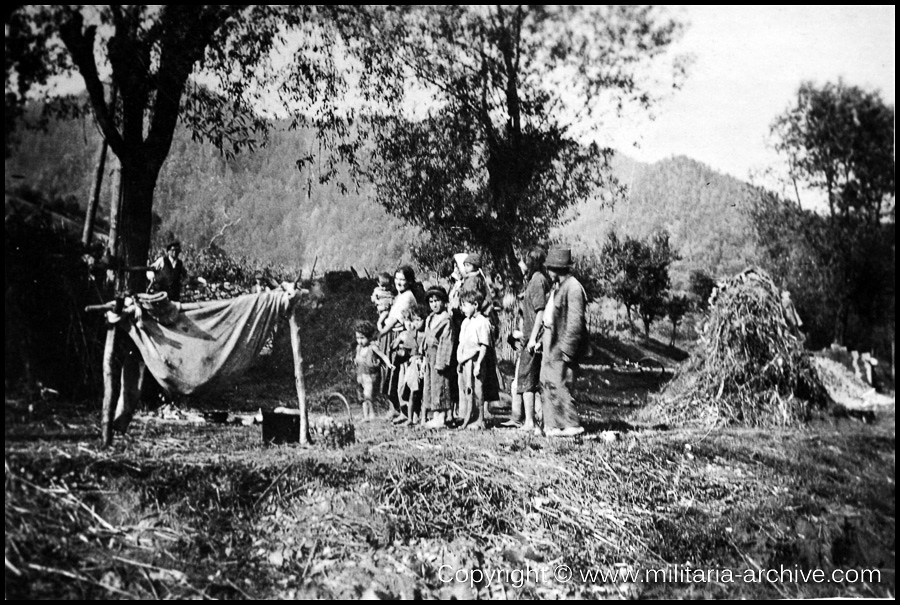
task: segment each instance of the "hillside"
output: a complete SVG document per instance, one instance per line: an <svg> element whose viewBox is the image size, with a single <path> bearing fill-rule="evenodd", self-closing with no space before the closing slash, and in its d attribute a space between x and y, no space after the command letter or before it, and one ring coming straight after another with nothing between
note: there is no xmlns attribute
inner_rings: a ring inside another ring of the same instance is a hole
<svg viewBox="0 0 900 605"><path fill-rule="evenodd" d="M628 187L626 197L612 208L600 207L596 202L587 202L576 208L577 217L559 230L564 240L580 241L582 246L600 247L611 229L620 234L643 238L660 229L670 232L673 247L683 258L672 267L673 281L676 287L683 287L690 271L702 269L715 276L731 275L743 269L754 260L755 250L749 219L742 212L752 192L749 185L683 156L670 158L650 165L639 163L619 155L613 166L617 178Z"/></svg>
<svg viewBox="0 0 900 605"><path fill-rule="evenodd" d="M210 146L192 141L189 133L180 128L156 190L157 243L174 236L194 246L205 246L214 238L225 250L267 262L309 267L318 257L318 267L380 269L408 259L408 246L416 232L384 212L365 185L342 194L339 183L320 184L316 174L296 169L296 159L318 148L315 138L308 132L275 132L265 149L228 161ZM643 237L660 228L667 229L683 258L672 270L676 286L682 285L691 270L703 269L717 276L742 270L754 255L748 222L740 210L751 190L748 185L682 156L647 165L619 155L612 166L618 179L629 187L627 197L610 210L591 200L572 210L571 221L557 230L556 235L580 248L600 246L612 227L622 234ZM41 191L50 199L71 196L83 204L88 196L99 147L99 136L89 121L54 122L48 132L22 131L22 143L6 164L6 189L28 187ZM108 213L110 178L105 179L101 213Z"/></svg>

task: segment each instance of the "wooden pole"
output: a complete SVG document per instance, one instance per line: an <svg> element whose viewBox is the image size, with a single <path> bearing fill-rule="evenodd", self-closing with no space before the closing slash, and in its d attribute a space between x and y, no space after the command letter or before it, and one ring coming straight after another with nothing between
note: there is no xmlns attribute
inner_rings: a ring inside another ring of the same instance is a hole
<svg viewBox="0 0 900 605"><path fill-rule="evenodd" d="M108 447L112 445L114 420L119 397L120 396L122 365L120 358L120 345L117 341L117 330L115 324L108 324L104 352L103 372L104 382L104 392L101 423L102 437L102 447ZM112 178L112 186L110 227L108 245L108 253L113 259L117 259L117 239L121 184L121 171L117 169ZM112 272L108 270L108 278L112 277L116 299L116 304L114 312L121 313L124 301L119 291L122 284L122 272L117 270Z"/></svg>
<svg viewBox="0 0 900 605"><path fill-rule="evenodd" d="M86 247L90 245L92 237L102 184L108 146L105 137L102 142L96 171L91 194L86 214L82 239L82 243Z"/></svg>
<svg viewBox="0 0 900 605"><path fill-rule="evenodd" d="M103 359L103 371L104 389L101 424L102 428L102 444L104 448L112 445L113 439L113 422L120 392L121 366L117 349L116 326L111 323L107 328ZM118 310L121 311L121 304L118 298L117 303Z"/></svg>
<svg viewBox="0 0 900 605"><path fill-rule="evenodd" d="M92 238L102 185L108 147L108 143L105 137L101 134L102 140L99 158L85 219L82 242L85 247L89 246ZM117 97L117 90L114 84L112 90L111 106L115 112Z"/></svg>
<svg viewBox="0 0 900 605"><path fill-rule="evenodd" d="M299 443L304 445L309 444L310 440L303 371L299 319L300 306L295 300L289 319L291 341L294 363L295 382L297 394L300 419L300 430Z"/></svg>
<svg viewBox="0 0 900 605"><path fill-rule="evenodd" d="M121 208L121 167L117 162L112 170L111 183L110 216L110 225L109 232L108 249L111 256L116 257L117 252L116 248L120 206Z"/></svg>

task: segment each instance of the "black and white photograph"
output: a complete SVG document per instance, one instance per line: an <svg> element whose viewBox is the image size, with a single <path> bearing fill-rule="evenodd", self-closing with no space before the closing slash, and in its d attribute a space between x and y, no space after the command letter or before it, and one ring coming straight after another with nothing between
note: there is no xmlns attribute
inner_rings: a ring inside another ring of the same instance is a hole
<svg viewBox="0 0 900 605"><path fill-rule="evenodd" d="M145 600L895 599L895 5L7 5L5 17L5 593L7 600Z"/></svg>

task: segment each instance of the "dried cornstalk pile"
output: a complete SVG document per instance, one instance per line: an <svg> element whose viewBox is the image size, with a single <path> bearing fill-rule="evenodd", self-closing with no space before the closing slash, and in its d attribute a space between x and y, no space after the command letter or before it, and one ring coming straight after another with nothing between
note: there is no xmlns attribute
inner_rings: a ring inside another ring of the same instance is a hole
<svg viewBox="0 0 900 605"><path fill-rule="evenodd" d="M787 292L782 292L764 271L757 269L749 269L718 285L710 300L710 315L701 337L701 354L680 373L663 395L663 410L668 420L673 422L698 421L710 424L739 424L753 426L777 426L794 425L807 419L812 408L826 405L827 394L808 352L804 350L797 316Z"/></svg>

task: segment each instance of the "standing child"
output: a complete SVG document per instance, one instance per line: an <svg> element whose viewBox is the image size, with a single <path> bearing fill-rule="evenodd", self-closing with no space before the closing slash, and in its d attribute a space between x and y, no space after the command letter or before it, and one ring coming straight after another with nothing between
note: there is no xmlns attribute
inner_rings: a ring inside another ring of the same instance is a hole
<svg viewBox="0 0 900 605"><path fill-rule="evenodd" d="M392 279L390 273L384 272L378 275L377 281L378 285L375 287L371 296L371 301L375 304L378 315L377 326L379 330L381 330L392 306L394 297L391 287L391 283Z"/></svg>
<svg viewBox="0 0 900 605"><path fill-rule="evenodd" d="M459 375L459 402L460 414L463 423L460 428L477 429L486 429L485 421L487 402L499 399L499 386L497 378L495 353L492 339L490 321L478 311L484 301L482 293L476 290L464 290L461 294L461 309L466 318L462 323L457 351L457 368Z"/></svg>
<svg viewBox="0 0 900 605"><path fill-rule="evenodd" d="M396 424L409 425L413 423L420 412L420 408L422 396L422 351L424 343L424 335L423 331L425 312L417 305L413 305L404 312L404 329L398 336L394 344L397 353L394 360L404 360L399 369L397 393L401 409L401 415L392 421Z"/></svg>
<svg viewBox="0 0 900 605"><path fill-rule="evenodd" d="M374 419L374 399L380 391L381 371L382 364L389 368L394 368L390 361L373 340L377 331L373 323L367 320L358 320L354 327L357 346L356 351L355 362L357 373L357 394L362 403L362 411L363 421L366 422Z"/></svg>
<svg viewBox="0 0 900 605"><path fill-rule="evenodd" d="M427 297L431 312L426 321L425 326L423 399L421 421L426 428L437 429L446 426L448 414L455 398L454 380L450 380L455 374L453 365L454 349L454 332L448 307L448 294L444 288L437 286L428 290ZM427 411L432 411L432 419L425 423Z"/></svg>

